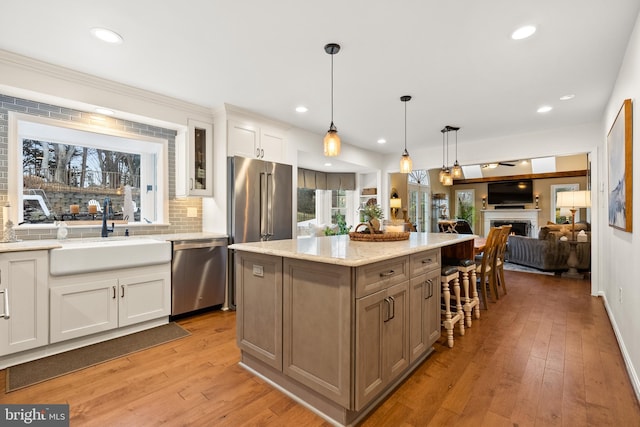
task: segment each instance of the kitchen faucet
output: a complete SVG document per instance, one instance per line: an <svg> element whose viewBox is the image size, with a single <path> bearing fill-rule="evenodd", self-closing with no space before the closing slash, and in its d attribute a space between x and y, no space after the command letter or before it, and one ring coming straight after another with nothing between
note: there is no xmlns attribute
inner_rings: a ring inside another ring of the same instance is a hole
<svg viewBox="0 0 640 427"><path fill-rule="evenodd" d="M110 229L107 225L107 219L111 212L111 201L109 197L105 197L104 202L102 217L102 226L101 237L108 237L108 233L114 231L114 225L113 221Z"/></svg>

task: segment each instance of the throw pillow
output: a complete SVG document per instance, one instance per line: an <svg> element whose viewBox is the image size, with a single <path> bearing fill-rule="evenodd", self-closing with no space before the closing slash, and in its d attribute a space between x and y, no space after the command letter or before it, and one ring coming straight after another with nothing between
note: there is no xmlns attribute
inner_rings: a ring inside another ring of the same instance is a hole
<svg viewBox="0 0 640 427"><path fill-rule="evenodd" d="M549 227L545 226L540 228L538 236L538 239L543 240L545 240L547 237L549 233Z"/></svg>

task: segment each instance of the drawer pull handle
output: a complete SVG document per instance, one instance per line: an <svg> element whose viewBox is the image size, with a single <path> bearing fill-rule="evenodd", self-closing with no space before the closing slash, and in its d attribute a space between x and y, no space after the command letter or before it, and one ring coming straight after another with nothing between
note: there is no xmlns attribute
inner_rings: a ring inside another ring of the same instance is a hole
<svg viewBox="0 0 640 427"><path fill-rule="evenodd" d="M432 297L433 295L433 280L431 279L429 279L423 284L428 285L428 286L425 293L425 298L423 299L428 299Z"/></svg>
<svg viewBox="0 0 640 427"><path fill-rule="evenodd" d="M380 277L387 277L391 276L396 273L395 272L394 270L389 270L388 272L384 272L380 273Z"/></svg>
<svg viewBox="0 0 640 427"><path fill-rule="evenodd" d="M391 296L388 297L388 298L391 302L391 307L392 309L391 314L388 320L390 320L394 318L395 316L395 299Z"/></svg>
<svg viewBox="0 0 640 427"><path fill-rule="evenodd" d="M433 263L433 260L430 258L425 260L423 258L422 263L424 264L428 264Z"/></svg>
<svg viewBox="0 0 640 427"><path fill-rule="evenodd" d="M8 288L0 291L3 295L4 303L4 313L0 314L0 315L6 319L9 319L10 317L9 295L9 292Z"/></svg>

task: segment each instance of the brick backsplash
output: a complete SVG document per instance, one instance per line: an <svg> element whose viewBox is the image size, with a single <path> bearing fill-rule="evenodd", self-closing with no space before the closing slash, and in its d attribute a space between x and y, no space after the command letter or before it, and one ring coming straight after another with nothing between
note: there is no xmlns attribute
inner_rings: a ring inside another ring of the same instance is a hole
<svg viewBox="0 0 640 427"><path fill-rule="evenodd" d="M162 138L168 140L169 188L169 226L155 225L136 225L129 228L130 234L135 235L166 233L185 233L202 231L202 198L175 199L175 131L151 125L106 116L99 122L90 117L97 114L0 94L0 203L4 204L7 200L8 184L8 112L12 111L30 115L46 117L62 121L79 122L116 130L127 133L132 137L139 135ZM25 230L17 230L16 234L19 239L48 239L56 237L56 228L30 228ZM78 228L70 227L68 237L95 237L100 236L100 227L86 227ZM188 207L196 207L198 214L197 218L187 218L187 211ZM115 235L124 235L127 225L116 225Z"/></svg>

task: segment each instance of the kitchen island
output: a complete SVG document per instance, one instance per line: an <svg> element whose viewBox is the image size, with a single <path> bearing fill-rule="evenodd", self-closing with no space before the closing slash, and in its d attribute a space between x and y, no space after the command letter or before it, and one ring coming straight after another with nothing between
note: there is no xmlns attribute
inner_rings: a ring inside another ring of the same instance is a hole
<svg viewBox="0 0 640 427"><path fill-rule="evenodd" d="M236 290L237 320L237 340L241 353L241 365L337 425L352 425L357 423L428 357L440 335L440 267L442 257L473 257L473 236L439 233L411 233L409 240L390 242L370 242L350 241L348 235L235 244L229 247L235 252L233 273Z"/></svg>

